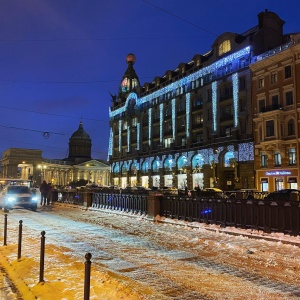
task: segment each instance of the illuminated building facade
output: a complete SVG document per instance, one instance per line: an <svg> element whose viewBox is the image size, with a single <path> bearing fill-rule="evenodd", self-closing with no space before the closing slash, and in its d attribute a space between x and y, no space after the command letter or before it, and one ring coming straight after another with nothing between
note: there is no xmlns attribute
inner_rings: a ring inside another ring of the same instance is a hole
<svg viewBox="0 0 300 300"><path fill-rule="evenodd" d="M300 34L292 34L289 42L258 57L256 63L251 64L251 68L253 75L252 84L254 122L255 154L256 185L260 191L273 191L288 188L293 188L298 189L299 185L299 169L300 165L299 156L299 123L300 101L299 97L300 89Z"/></svg>
<svg viewBox="0 0 300 300"><path fill-rule="evenodd" d="M226 32L219 36L212 45L212 49L203 55L197 54L188 63L180 63L174 71L168 70L163 77L155 77L153 81L141 86L133 66L136 58L132 53L127 56L128 68L123 76L118 94L112 97L112 105L109 110L110 122L109 159L111 167L111 183L122 187L140 185L147 187L160 186L172 186L191 189L198 185L200 188L211 187L218 187L224 190L230 190L236 188L255 188L253 128L253 121L251 91L251 71L249 67L253 58L284 43L283 26L284 22L274 13L267 11L258 14L258 25L241 34Z"/></svg>

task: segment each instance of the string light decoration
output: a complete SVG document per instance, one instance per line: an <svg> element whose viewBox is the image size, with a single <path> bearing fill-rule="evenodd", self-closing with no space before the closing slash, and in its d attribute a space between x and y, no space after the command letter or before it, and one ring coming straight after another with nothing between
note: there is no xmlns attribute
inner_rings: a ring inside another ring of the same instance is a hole
<svg viewBox="0 0 300 300"><path fill-rule="evenodd" d="M119 152L121 152L122 146L122 120L119 120Z"/></svg>
<svg viewBox="0 0 300 300"><path fill-rule="evenodd" d="M189 138L190 136L190 93L187 93L186 96L186 137Z"/></svg>
<svg viewBox="0 0 300 300"><path fill-rule="evenodd" d="M127 152L130 152L130 145L131 147L130 139L131 129L130 131L131 127L129 125L127 128Z"/></svg>
<svg viewBox="0 0 300 300"><path fill-rule="evenodd" d="M173 141L175 141L175 130L176 126L175 128L176 124L176 99L172 99L172 133Z"/></svg>
<svg viewBox="0 0 300 300"><path fill-rule="evenodd" d="M238 121L239 105L238 87L238 73L234 73L232 76L233 93L233 97L234 113L234 123L235 129L238 125Z"/></svg>
<svg viewBox="0 0 300 300"><path fill-rule="evenodd" d="M136 149L139 150L140 150L140 123L137 123L137 145Z"/></svg>
<svg viewBox="0 0 300 300"><path fill-rule="evenodd" d="M162 145L163 135L163 108L164 106L162 102L159 107L160 109L160 142Z"/></svg>
<svg viewBox="0 0 300 300"><path fill-rule="evenodd" d="M148 129L149 137L148 136L149 146L151 146L152 128L152 108L149 108L148 115L148 127L149 125Z"/></svg>
<svg viewBox="0 0 300 300"><path fill-rule="evenodd" d="M150 94L140 98L139 99L135 93L130 93L127 98L125 105L119 108L112 111L110 106L109 111L109 117L112 118L121 114L127 110L128 104L131 99L135 99L137 108L138 107L145 103L151 103L153 99L158 98L169 92L171 92L186 85L190 85L190 83L208 74L215 73L217 69L223 67L228 64L230 64L235 60L240 58L244 56L248 56L252 47L248 46L243 49L236 52L216 62L193 73L156 91Z"/></svg>
<svg viewBox="0 0 300 300"><path fill-rule="evenodd" d="M113 141L114 139L113 132L112 128L110 128L110 132L109 143L108 156L112 155L113 147Z"/></svg>
<svg viewBox="0 0 300 300"><path fill-rule="evenodd" d="M213 129L212 127L213 132L216 132L217 124L217 82L213 82L212 85L212 113L213 125Z"/></svg>

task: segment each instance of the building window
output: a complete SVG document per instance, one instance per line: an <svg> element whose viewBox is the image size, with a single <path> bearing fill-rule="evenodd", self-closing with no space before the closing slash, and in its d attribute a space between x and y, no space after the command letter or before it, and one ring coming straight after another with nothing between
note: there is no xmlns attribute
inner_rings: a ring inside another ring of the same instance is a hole
<svg viewBox="0 0 300 300"><path fill-rule="evenodd" d="M248 110L247 109L247 99L245 98L241 98L239 102L240 106L239 104L240 108L240 112Z"/></svg>
<svg viewBox="0 0 300 300"><path fill-rule="evenodd" d="M270 137L274 136L274 121L272 120L268 120L270 121L266 121L266 137Z"/></svg>
<svg viewBox="0 0 300 300"><path fill-rule="evenodd" d="M274 165L277 166L281 166L281 154L279 152L275 151L274 156Z"/></svg>
<svg viewBox="0 0 300 300"><path fill-rule="evenodd" d="M272 104L273 108L278 107L279 102L279 98L278 95L274 95L273 97L272 95Z"/></svg>
<svg viewBox="0 0 300 300"><path fill-rule="evenodd" d="M230 40L227 40L223 42L219 45L219 54L218 52L219 56L220 56L230 51L231 49L231 47Z"/></svg>
<svg viewBox="0 0 300 300"><path fill-rule="evenodd" d="M185 99L184 101L183 99L179 101L178 106L178 112L184 112L186 109L186 104Z"/></svg>
<svg viewBox="0 0 300 300"><path fill-rule="evenodd" d="M199 113L199 114L194 115L194 123L193 121L194 125L198 125L203 123L203 115Z"/></svg>
<svg viewBox="0 0 300 300"><path fill-rule="evenodd" d="M272 72L271 75L271 84L273 84L277 83L277 72Z"/></svg>
<svg viewBox="0 0 300 300"><path fill-rule="evenodd" d="M258 88L264 88L264 78L262 77L258 79Z"/></svg>
<svg viewBox="0 0 300 300"><path fill-rule="evenodd" d="M172 115L172 109L171 105L167 105L166 108L165 112L165 116L167 117Z"/></svg>
<svg viewBox="0 0 300 300"><path fill-rule="evenodd" d="M287 66L285 68L285 79L290 78L292 76L292 72L291 65Z"/></svg>
<svg viewBox="0 0 300 300"><path fill-rule="evenodd" d="M227 137L231 136L231 127L227 127L225 130L225 136Z"/></svg>
<svg viewBox="0 0 300 300"><path fill-rule="evenodd" d="M265 99L261 99L261 101L260 99L258 105L259 107L259 113L266 111L265 110Z"/></svg>
<svg viewBox="0 0 300 300"><path fill-rule="evenodd" d="M193 106L195 107L199 107L203 104L202 99L202 98L200 95L199 97L193 100Z"/></svg>
<svg viewBox="0 0 300 300"><path fill-rule="evenodd" d="M246 134L247 130L247 126L246 123L247 125L246 121L242 120L244 121L240 121L240 130L241 134Z"/></svg>
<svg viewBox="0 0 300 300"><path fill-rule="evenodd" d="M164 141L164 147L166 148L170 148L170 146L173 141L173 139L171 138L165 138Z"/></svg>
<svg viewBox="0 0 300 300"><path fill-rule="evenodd" d="M239 90L241 91L246 89L246 80L245 76L243 76L239 78Z"/></svg>
<svg viewBox="0 0 300 300"><path fill-rule="evenodd" d="M208 89L207 92L207 102L211 102L212 100L212 89Z"/></svg>
<svg viewBox="0 0 300 300"><path fill-rule="evenodd" d="M199 143L203 141L203 134L201 133L197 133L196 136L196 142Z"/></svg>
<svg viewBox="0 0 300 300"><path fill-rule="evenodd" d="M289 148L288 151L288 157L289 165L296 165L296 149L294 148Z"/></svg>
<svg viewBox="0 0 300 300"><path fill-rule="evenodd" d="M288 121L288 133L289 137L291 135L295 135L295 127L294 120L292 119Z"/></svg>
<svg viewBox="0 0 300 300"><path fill-rule="evenodd" d="M182 137L181 140L181 146L186 146L186 137Z"/></svg>
<svg viewBox="0 0 300 300"><path fill-rule="evenodd" d="M137 126L137 119L135 116L132 120L132 126L135 127Z"/></svg>
<svg viewBox="0 0 300 300"><path fill-rule="evenodd" d="M127 121L123 122L123 130L127 130L128 126Z"/></svg>
<svg viewBox="0 0 300 300"><path fill-rule="evenodd" d="M286 101L286 105L292 105L293 103L293 92L291 91L287 92L285 94Z"/></svg>
<svg viewBox="0 0 300 300"><path fill-rule="evenodd" d="M207 110L207 120L211 120L212 118L212 111L209 107Z"/></svg>
<svg viewBox="0 0 300 300"><path fill-rule="evenodd" d="M267 155L266 154L262 154L261 157L261 167L267 167Z"/></svg>

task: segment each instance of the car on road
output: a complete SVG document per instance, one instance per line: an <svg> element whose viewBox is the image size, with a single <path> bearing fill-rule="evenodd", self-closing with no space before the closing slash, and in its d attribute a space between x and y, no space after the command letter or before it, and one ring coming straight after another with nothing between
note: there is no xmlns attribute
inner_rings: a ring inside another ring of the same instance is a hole
<svg viewBox="0 0 300 300"><path fill-rule="evenodd" d="M11 209L19 207L28 208L36 212L38 200L38 194L33 191L32 192L28 186L20 185L7 185L0 193L0 207L5 210L11 210Z"/></svg>
<svg viewBox="0 0 300 300"><path fill-rule="evenodd" d="M299 201L299 199L300 191L296 189L281 189L283 190L279 190L269 193L264 199L264 201Z"/></svg>

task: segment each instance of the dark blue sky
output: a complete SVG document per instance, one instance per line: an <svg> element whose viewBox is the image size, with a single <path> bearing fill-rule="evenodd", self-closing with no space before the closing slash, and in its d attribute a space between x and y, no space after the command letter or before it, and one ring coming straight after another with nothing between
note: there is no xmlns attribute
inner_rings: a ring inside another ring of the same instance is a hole
<svg viewBox="0 0 300 300"><path fill-rule="evenodd" d="M202 54L210 50L216 37L226 31L240 33L258 24L257 14L267 9L276 13L285 21L284 33L300 31L299 11L300 7L300 0L213 0L209 1L195 0L152 0L148 1L138 0L29 0L1 0L0 5L0 135L1 139L0 148L1 153L10 147L42 149L44 158L65 158L68 154L68 144L70 136L78 128L81 118L85 129L92 139L92 157L106 159L109 133L108 110L111 103L109 92L116 95L122 77L127 67L125 60L127 54L131 52L136 55L135 69L142 85L153 80L155 76L163 76L167 70L174 70L182 62L189 62L195 54ZM48 140L44 138L42 132L51 132Z"/></svg>

